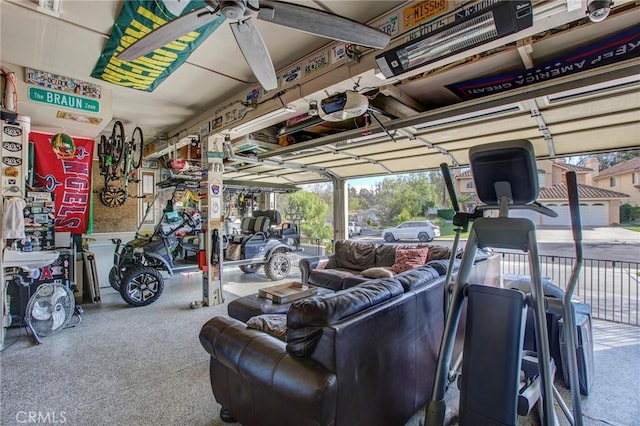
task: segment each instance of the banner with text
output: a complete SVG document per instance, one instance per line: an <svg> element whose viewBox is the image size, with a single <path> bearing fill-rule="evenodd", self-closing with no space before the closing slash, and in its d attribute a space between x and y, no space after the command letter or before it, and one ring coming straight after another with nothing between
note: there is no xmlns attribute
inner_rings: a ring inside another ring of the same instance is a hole
<svg viewBox="0 0 640 426"><path fill-rule="evenodd" d="M465 81L445 86L450 90L463 99L474 99L519 88L611 64L638 57L640 53L640 32L636 28L621 32L541 65L524 71L503 74L496 76Z"/></svg>
<svg viewBox="0 0 640 426"><path fill-rule="evenodd" d="M31 132L29 136L30 140L34 144L35 158L35 186L54 193L55 203L55 218L54 222L56 232L70 232L74 234L86 233L88 227L91 195L91 172L94 144L93 139L73 138L63 134L54 135L36 132Z"/></svg>
<svg viewBox="0 0 640 426"><path fill-rule="evenodd" d="M197 0L181 2L173 0L152 1L136 0L128 0L123 3L123 7L112 29L111 35L93 71L91 76L114 84L139 90L151 92L188 58L192 51L198 47L224 20L222 16L146 55L129 62L117 59L117 55L130 45L156 28L175 18L205 5L205 1Z"/></svg>

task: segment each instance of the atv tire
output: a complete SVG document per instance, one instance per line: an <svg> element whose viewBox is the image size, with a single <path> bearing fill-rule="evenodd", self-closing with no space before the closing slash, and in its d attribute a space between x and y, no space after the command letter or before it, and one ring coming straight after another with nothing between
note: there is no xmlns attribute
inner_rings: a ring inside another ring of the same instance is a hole
<svg viewBox="0 0 640 426"><path fill-rule="evenodd" d="M286 254L279 252L275 252L271 257L268 262L264 266L264 271L266 276L270 279L274 281L280 280L286 278L289 274L291 270L291 262L289 258Z"/></svg>
<svg viewBox="0 0 640 426"><path fill-rule="evenodd" d="M157 300L163 292L164 286L164 282L160 272L155 269L149 267L133 266L124 275L120 283L120 293L122 298L129 304L136 307L149 305Z"/></svg>
<svg viewBox="0 0 640 426"><path fill-rule="evenodd" d="M259 264L252 264L248 265L243 265L239 266L240 270L243 272L248 274L257 272L259 269L261 265Z"/></svg>
<svg viewBox="0 0 640 426"><path fill-rule="evenodd" d="M120 291L120 287L121 281L120 275L116 266L113 266L110 271L108 277L109 282L112 288L119 292ZM126 271L124 270L120 272L124 273Z"/></svg>

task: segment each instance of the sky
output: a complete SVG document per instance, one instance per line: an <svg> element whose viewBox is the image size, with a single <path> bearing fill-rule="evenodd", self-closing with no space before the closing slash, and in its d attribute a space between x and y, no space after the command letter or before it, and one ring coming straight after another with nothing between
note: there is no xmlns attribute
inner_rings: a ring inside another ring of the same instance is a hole
<svg viewBox="0 0 640 426"><path fill-rule="evenodd" d="M378 177L373 177L354 179L349 179L348 183L349 187L354 187L358 193L362 189L366 189L372 192L375 190L375 185L386 177L389 176L376 176Z"/></svg>

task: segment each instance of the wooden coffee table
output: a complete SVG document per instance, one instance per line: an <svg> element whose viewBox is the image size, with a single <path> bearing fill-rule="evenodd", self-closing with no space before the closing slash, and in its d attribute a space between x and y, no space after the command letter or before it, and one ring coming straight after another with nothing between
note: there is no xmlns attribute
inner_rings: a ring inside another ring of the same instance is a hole
<svg viewBox="0 0 640 426"><path fill-rule="evenodd" d="M265 288L259 289L258 296L263 298L270 299L275 303L280 304L288 303L314 295L318 293L318 288L312 285L302 283L293 281L287 283Z"/></svg>

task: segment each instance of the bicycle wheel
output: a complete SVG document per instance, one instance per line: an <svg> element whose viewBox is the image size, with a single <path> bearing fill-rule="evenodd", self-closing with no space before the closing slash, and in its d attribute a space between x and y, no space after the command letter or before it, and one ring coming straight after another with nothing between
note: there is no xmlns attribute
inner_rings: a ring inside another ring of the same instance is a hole
<svg viewBox="0 0 640 426"><path fill-rule="evenodd" d="M116 121L114 124L112 132L112 154L113 160L112 165L119 165L122 159L124 148L125 141L124 128L122 122Z"/></svg>
<svg viewBox="0 0 640 426"><path fill-rule="evenodd" d="M140 127L135 127L133 131L131 142L131 157L132 159L131 166L136 169L140 167L142 158L143 148L143 135L142 131Z"/></svg>
<svg viewBox="0 0 640 426"><path fill-rule="evenodd" d="M106 173L105 169L106 165L106 161L108 146L107 148L108 142L108 138L104 135L100 135L100 141L98 145L98 153L99 165L100 173L102 174Z"/></svg>

